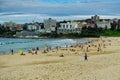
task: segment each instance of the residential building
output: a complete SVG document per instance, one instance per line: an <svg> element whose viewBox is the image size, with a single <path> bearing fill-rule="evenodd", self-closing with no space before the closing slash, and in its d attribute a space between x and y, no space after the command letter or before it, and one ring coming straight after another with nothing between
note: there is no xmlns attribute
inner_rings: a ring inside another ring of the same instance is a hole
<svg viewBox="0 0 120 80"><path fill-rule="evenodd" d="M37 30L37 26L33 24L28 24L27 26L27 30L31 31L35 30L33 31Z"/></svg>
<svg viewBox="0 0 120 80"><path fill-rule="evenodd" d="M62 22L64 23L60 23L60 25L57 29L57 33L80 33L81 31L81 27L79 27L77 22Z"/></svg>
<svg viewBox="0 0 120 80"><path fill-rule="evenodd" d="M86 26L88 29L88 27L95 28L96 24L93 22L88 22Z"/></svg>
<svg viewBox="0 0 120 80"><path fill-rule="evenodd" d="M16 24L15 26L15 30L23 30L23 29L21 24Z"/></svg>
<svg viewBox="0 0 120 80"><path fill-rule="evenodd" d="M45 30L47 33L51 33L51 32L55 31L56 27L56 20L55 20L51 18L44 20L44 26Z"/></svg>
<svg viewBox="0 0 120 80"><path fill-rule="evenodd" d="M35 22L37 23L30 23L26 25L28 31L37 31L41 32L42 30L42 32L46 30L44 30L44 24L42 23Z"/></svg>
<svg viewBox="0 0 120 80"><path fill-rule="evenodd" d="M109 29L111 28L111 23L112 22L108 21L103 20L103 21L96 22L96 24L98 28Z"/></svg>
<svg viewBox="0 0 120 80"><path fill-rule="evenodd" d="M9 22L4 22L3 26L4 24L4 27L8 27L12 32L13 30L14 32L16 23L11 21Z"/></svg>
<svg viewBox="0 0 120 80"><path fill-rule="evenodd" d="M82 28L87 26L87 22L77 22L79 27L81 27Z"/></svg>

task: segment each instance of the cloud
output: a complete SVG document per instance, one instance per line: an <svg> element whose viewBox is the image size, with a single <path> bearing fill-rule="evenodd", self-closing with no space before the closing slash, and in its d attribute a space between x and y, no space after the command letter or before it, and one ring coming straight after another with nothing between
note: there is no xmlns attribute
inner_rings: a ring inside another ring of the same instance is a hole
<svg viewBox="0 0 120 80"><path fill-rule="evenodd" d="M120 0L43 0L41 1L52 3L63 3L61 4L66 3L75 3L76 2L85 3L98 2L118 2Z"/></svg>
<svg viewBox="0 0 120 80"><path fill-rule="evenodd" d="M0 13L1 18L0 23L7 22L8 21L12 21L18 23L24 23L28 22L26 23L31 22L34 20L36 22L43 22L45 18L46 19L51 18L58 20L56 21L67 20L78 20L92 18L90 17L94 15L77 15L63 16L53 16L42 14L19 14L15 13L17 14L13 13L14 14L10 13ZM120 15L113 16L109 15L100 15L99 14L100 18L104 19L108 19L109 17L109 19L120 18ZM5 14L11 14L9 15L3 15Z"/></svg>
<svg viewBox="0 0 120 80"><path fill-rule="evenodd" d="M120 13L119 8L120 10L120 5L119 7L120 1L118 0L86 0L87 1L83 0L0 0L0 20L4 21L13 20L11 21L22 22L28 22L32 21L32 20L36 15L37 17L37 21L42 21L46 18L50 18L48 17L54 18L58 20L69 19L82 19L89 18L87 17L95 14L109 16L109 17L114 16L114 17L119 15Z"/></svg>
<svg viewBox="0 0 120 80"><path fill-rule="evenodd" d="M26 13L30 13L45 14L57 16L75 15L87 15L91 14L89 15L96 14L109 14L113 12L117 14L120 14L120 12L117 10L120 8L119 3L120 5L120 2L113 2L115 3L110 2L104 3L106 2L102 3L104 2L97 3L99 2L93 3L79 3L81 2L73 3L68 3L64 4L54 3L56 4L42 2L41 0L24 0L26 1L20 0L12 0L13 1L15 2L11 2L11 0L1 0L3 1L0 3L1 5L0 4L1 8L1 12L11 12Z"/></svg>

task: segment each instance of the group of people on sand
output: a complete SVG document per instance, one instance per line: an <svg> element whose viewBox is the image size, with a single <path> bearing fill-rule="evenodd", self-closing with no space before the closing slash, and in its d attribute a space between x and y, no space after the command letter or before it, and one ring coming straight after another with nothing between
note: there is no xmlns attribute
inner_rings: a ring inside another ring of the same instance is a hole
<svg viewBox="0 0 120 80"><path fill-rule="evenodd" d="M36 56L39 49L38 47L34 48L32 50L28 50L28 53L31 53L32 55L36 54ZM19 52L20 55L26 55L24 54L22 49L20 49ZM12 48L11 50L11 55L15 54L14 53L14 50Z"/></svg>
<svg viewBox="0 0 120 80"><path fill-rule="evenodd" d="M100 39L92 40L83 44L84 43L77 44L77 48L78 47L83 51L84 55L84 60L88 60L88 52L89 52L91 47L97 48L96 49L97 52L102 52L104 50L101 50L107 47L105 46L111 45L111 40L105 40L101 38ZM72 51L73 51L73 50L72 49Z"/></svg>
<svg viewBox="0 0 120 80"><path fill-rule="evenodd" d="M34 48L32 50L28 50L28 54L29 53L33 55L36 54L36 56L39 49L38 47Z"/></svg>
<svg viewBox="0 0 120 80"><path fill-rule="evenodd" d="M84 60L88 60L88 53L89 52L91 47L93 47L96 48L96 50L97 52L101 52L102 51L102 48L106 48L107 45L111 45L111 41L110 40L108 40L108 43L107 40L97 39L97 40L92 40L83 44L83 43L79 43L79 44L77 44L76 46L71 46L71 47L74 47L74 48L79 47L81 51L82 49L83 53L84 53ZM36 54L37 55L38 54L39 47L34 48L32 50L28 50L28 53L32 54L33 55ZM45 50L43 51L43 53L48 53L51 50L52 50L51 47L47 46L45 47ZM25 55L25 54L23 54L23 51L20 48L19 53L20 55ZM75 49L70 49L70 51L72 51L75 52L76 50ZM59 57L64 57L64 54L61 54ZM58 46L55 48L58 51L60 47L58 47ZM11 49L11 53L13 55L13 52L14 52L13 49ZM66 46L66 49L68 46ZM97 42L97 43L96 43ZM106 42L107 42L107 43Z"/></svg>
<svg viewBox="0 0 120 80"><path fill-rule="evenodd" d="M25 55L22 50L21 48L19 51L20 56L21 55ZM11 50L11 55L15 54L14 53L14 50L12 48Z"/></svg>

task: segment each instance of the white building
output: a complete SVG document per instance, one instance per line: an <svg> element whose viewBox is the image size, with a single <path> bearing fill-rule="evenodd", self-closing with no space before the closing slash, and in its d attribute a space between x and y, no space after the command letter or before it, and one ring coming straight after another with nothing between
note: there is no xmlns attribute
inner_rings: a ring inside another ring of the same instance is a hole
<svg viewBox="0 0 120 80"><path fill-rule="evenodd" d="M32 31L45 32L44 28L43 30L42 28L42 24L32 23L34 24L28 24L27 26L27 30Z"/></svg>
<svg viewBox="0 0 120 80"><path fill-rule="evenodd" d="M50 18L45 20L44 21L44 27L46 32L49 33L53 31L55 31L56 25L56 20Z"/></svg>
<svg viewBox="0 0 120 80"><path fill-rule="evenodd" d="M75 32L80 33L81 31L81 26L80 28L77 22L67 22L65 23L60 23L60 27L57 28L57 33L77 33Z"/></svg>
<svg viewBox="0 0 120 80"><path fill-rule="evenodd" d="M109 21L98 21L100 22L96 22L98 28L109 29L111 28L111 22Z"/></svg>
<svg viewBox="0 0 120 80"><path fill-rule="evenodd" d="M30 25L27 25L27 30L37 30L37 26L32 24L28 24Z"/></svg>
<svg viewBox="0 0 120 80"><path fill-rule="evenodd" d="M15 30L16 23L11 21L10 22L6 22L4 23L4 27L7 27L11 30Z"/></svg>

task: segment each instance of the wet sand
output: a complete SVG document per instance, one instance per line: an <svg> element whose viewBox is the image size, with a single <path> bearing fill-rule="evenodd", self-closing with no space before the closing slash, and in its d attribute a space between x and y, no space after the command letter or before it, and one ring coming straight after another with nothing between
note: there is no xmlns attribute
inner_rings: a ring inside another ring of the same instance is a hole
<svg viewBox="0 0 120 80"><path fill-rule="evenodd" d="M28 54L27 51L25 54L27 55L22 56L18 54L10 55L0 55L0 80L120 80L120 38L118 37L110 37L106 38L88 38L95 41L94 42L89 44L84 45L83 49L82 49L78 46L75 47L61 48L57 50L55 49L50 51L46 53L43 53L43 51L39 51L37 55ZM85 61L84 58L84 53L86 52L88 56L88 60ZM100 45L101 51L97 51L98 49L99 43ZM62 54L64 54L64 57L58 57ZM88 49L88 52L86 49L88 47ZM88 46L90 45L90 47L89 48ZM105 44L105 46L102 45Z"/></svg>

